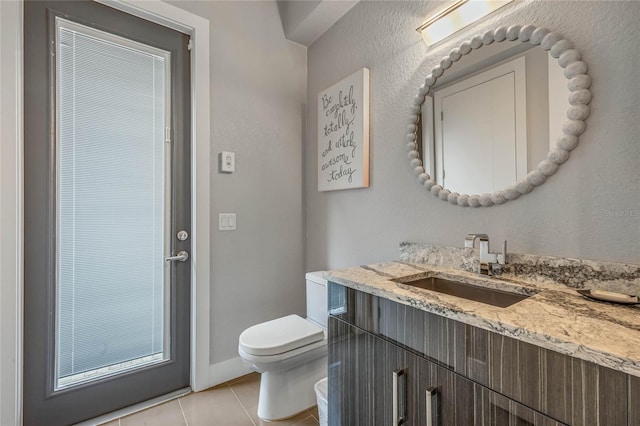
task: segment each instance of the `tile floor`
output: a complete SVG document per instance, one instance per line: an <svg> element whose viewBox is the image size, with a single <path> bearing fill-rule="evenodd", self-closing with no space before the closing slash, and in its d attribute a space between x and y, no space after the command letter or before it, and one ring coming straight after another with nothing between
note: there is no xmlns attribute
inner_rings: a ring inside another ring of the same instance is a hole
<svg viewBox="0 0 640 426"><path fill-rule="evenodd" d="M292 418L278 422L264 422L257 417L257 411L260 375L253 373L198 393L193 393L148 409L104 424L103 426L252 426L267 425L290 426L319 426L317 407L305 411Z"/></svg>

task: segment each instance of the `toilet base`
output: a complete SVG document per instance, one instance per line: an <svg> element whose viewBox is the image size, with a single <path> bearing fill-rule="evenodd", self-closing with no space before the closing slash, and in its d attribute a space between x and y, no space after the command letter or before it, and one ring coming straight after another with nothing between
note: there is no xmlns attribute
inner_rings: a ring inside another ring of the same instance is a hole
<svg viewBox="0 0 640 426"><path fill-rule="evenodd" d="M267 371L261 374L258 409L257 415L263 420L268 421L280 420L291 417L304 410L316 405L316 397L313 384L327 375L327 355L321 357L285 371Z"/></svg>

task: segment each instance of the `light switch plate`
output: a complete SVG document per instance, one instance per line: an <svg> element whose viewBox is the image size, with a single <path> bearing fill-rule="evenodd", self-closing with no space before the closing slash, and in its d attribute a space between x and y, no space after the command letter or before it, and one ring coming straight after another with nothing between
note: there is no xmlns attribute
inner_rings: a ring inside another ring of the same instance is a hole
<svg viewBox="0 0 640 426"><path fill-rule="evenodd" d="M219 231L227 231L236 230L236 213L219 213Z"/></svg>
<svg viewBox="0 0 640 426"><path fill-rule="evenodd" d="M220 172L231 173L235 171L235 152L230 152L224 151L219 153L219 168Z"/></svg>

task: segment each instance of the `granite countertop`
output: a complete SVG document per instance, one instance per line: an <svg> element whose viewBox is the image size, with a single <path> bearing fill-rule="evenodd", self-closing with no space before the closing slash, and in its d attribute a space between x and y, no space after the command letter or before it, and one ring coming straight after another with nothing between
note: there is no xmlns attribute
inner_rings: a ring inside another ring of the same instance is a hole
<svg viewBox="0 0 640 426"><path fill-rule="evenodd" d="M461 270L410 262L398 261L327 271L324 275L329 281L484 329L616 370L640 377L640 305L626 306L587 300L572 289L557 284L489 277ZM434 276L524 294L532 294L528 298L505 308L497 307L433 291L408 286L391 280L409 276Z"/></svg>

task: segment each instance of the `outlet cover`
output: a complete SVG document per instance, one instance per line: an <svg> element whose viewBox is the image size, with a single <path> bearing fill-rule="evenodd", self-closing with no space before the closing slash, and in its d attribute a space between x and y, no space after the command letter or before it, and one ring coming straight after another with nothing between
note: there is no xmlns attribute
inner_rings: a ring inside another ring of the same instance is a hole
<svg viewBox="0 0 640 426"><path fill-rule="evenodd" d="M231 173L235 171L235 152L230 152L224 151L219 153L219 168L220 172L225 173Z"/></svg>

